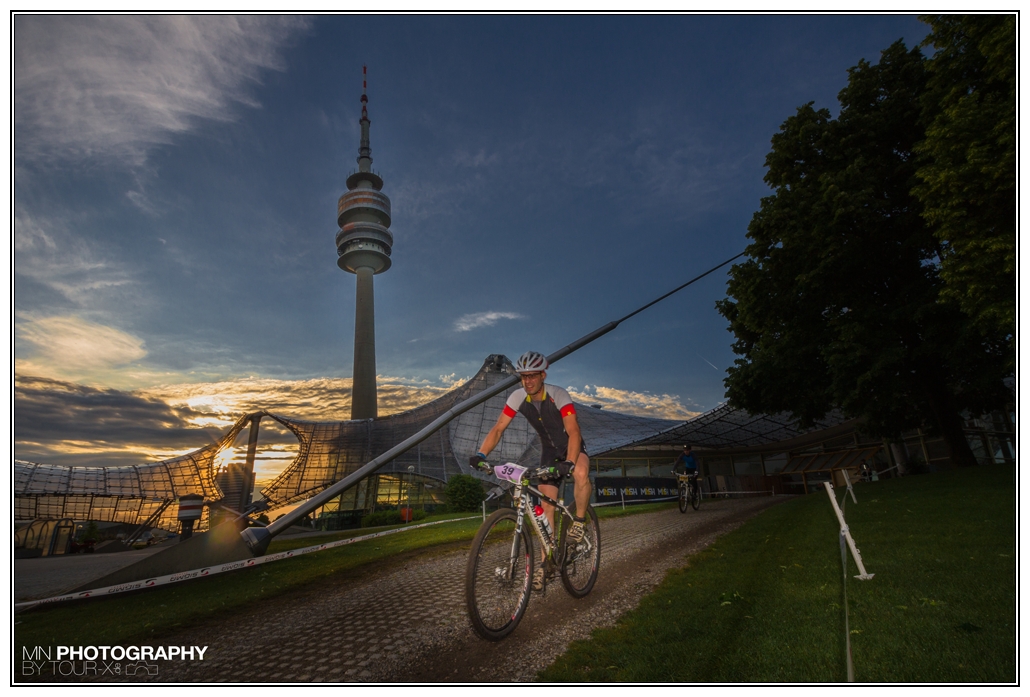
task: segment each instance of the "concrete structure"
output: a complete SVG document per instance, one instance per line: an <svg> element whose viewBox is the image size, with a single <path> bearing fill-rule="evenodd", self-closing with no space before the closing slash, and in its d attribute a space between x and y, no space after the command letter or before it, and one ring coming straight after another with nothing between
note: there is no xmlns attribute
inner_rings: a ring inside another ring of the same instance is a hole
<svg viewBox="0 0 1030 697"><path fill-rule="evenodd" d="M370 123L367 112L367 78L363 83L360 148L357 160L359 167L346 181L348 191L338 199L337 263L340 268L357 276L352 400L352 420L377 418L377 405L373 276L390 269L393 237L389 229L391 222L391 207L389 198L381 192L384 180L371 170L372 161L369 135Z"/></svg>

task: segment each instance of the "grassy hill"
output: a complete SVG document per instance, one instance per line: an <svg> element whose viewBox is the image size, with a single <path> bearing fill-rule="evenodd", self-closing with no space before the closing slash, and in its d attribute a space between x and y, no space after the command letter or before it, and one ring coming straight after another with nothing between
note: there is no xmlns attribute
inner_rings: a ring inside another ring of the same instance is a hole
<svg viewBox="0 0 1030 697"><path fill-rule="evenodd" d="M538 677L544 681L661 682L846 682L844 591L838 523L826 494L816 493L773 507L689 561L687 567L670 573L661 586L613 628L596 630L589 641L576 642ZM850 557L846 590L855 678L857 682L1015 682L1016 676L1016 487L1014 466L993 466L856 485L857 504L847 500L844 515L872 580L860 581Z"/></svg>

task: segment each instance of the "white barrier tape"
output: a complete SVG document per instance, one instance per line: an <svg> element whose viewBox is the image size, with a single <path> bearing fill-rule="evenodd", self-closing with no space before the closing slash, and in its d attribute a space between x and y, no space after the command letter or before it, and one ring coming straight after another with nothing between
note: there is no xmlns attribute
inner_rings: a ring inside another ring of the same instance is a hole
<svg viewBox="0 0 1030 697"><path fill-rule="evenodd" d="M624 503L629 504L633 504L650 503L669 500L676 500L679 496L674 496L668 497L646 499L642 499L627 501ZM591 504L591 507L595 508L612 505L620 505L625 502L621 501L612 501L608 502Z"/></svg>
<svg viewBox="0 0 1030 697"><path fill-rule="evenodd" d="M384 531L259 557L230 562L216 566L192 570L111 586L13 604L16 609L114 594L161 586L201 577L206 577L294 557L412 530L445 523L469 520L475 518L459 518L426 523Z"/></svg>
<svg viewBox="0 0 1030 697"><path fill-rule="evenodd" d="M760 491L728 491L702 492L702 497L708 499L725 495L736 494L766 494L773 495L773 492L764 490ZM678 496L645 499L631 500L625 501L626 505L655 502L679 499ZM623 501L612 501L608 502L590 504L595 508L623 503Z"/></svg>

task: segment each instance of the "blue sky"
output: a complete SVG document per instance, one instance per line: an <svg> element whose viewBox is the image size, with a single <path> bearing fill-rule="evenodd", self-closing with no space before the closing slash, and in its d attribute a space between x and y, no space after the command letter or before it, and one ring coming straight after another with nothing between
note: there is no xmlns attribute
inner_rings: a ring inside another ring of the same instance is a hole
<svg viewBox="0 0 1030 697"><path fill-rule="evenodd" d="M104 401L137 407L187 433L192 425L219 429L248 408L265 407L308 418L348 418L345 393L352 366L355 278L335 266L336 201L357 164L362 64L367 64L373 164L393 205L393 267L375 278L377 360L387 412L428 397L476 371L489 353L551 352L744 250L747 224L768 190L762 180L770 138L797 107L809 101L833 109L850 67L903 38L910 47L924 39L927 27L911 15L560 17L74 17L15 17L15 297L16 455L80 462L86 453L116 449L117 434L80 434L73 449L56 432L74 428ZM556 364L548 379L610 408L672 416L711 409L721 401L732 338L713 304L725 295L726 272L719 272L628 321L613 333ZM199 448L184 437L182 446L138 447L125 457ZM80 412L66 406L83 398Z"/></svg>

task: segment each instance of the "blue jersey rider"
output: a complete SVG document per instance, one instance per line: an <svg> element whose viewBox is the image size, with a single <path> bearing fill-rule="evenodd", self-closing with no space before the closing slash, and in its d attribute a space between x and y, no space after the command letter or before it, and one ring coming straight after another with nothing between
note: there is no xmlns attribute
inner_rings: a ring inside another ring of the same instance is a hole
<svg viewBox="0 0 1030 697"><path fill-rule="evenodd" d="M692 487L696 488L697 484L698 466L696 458L693 454L691 445L688 444L683 446L683 452L679 455L673 468L673 471L683 465L685 475L689 477Z"/></svg>

